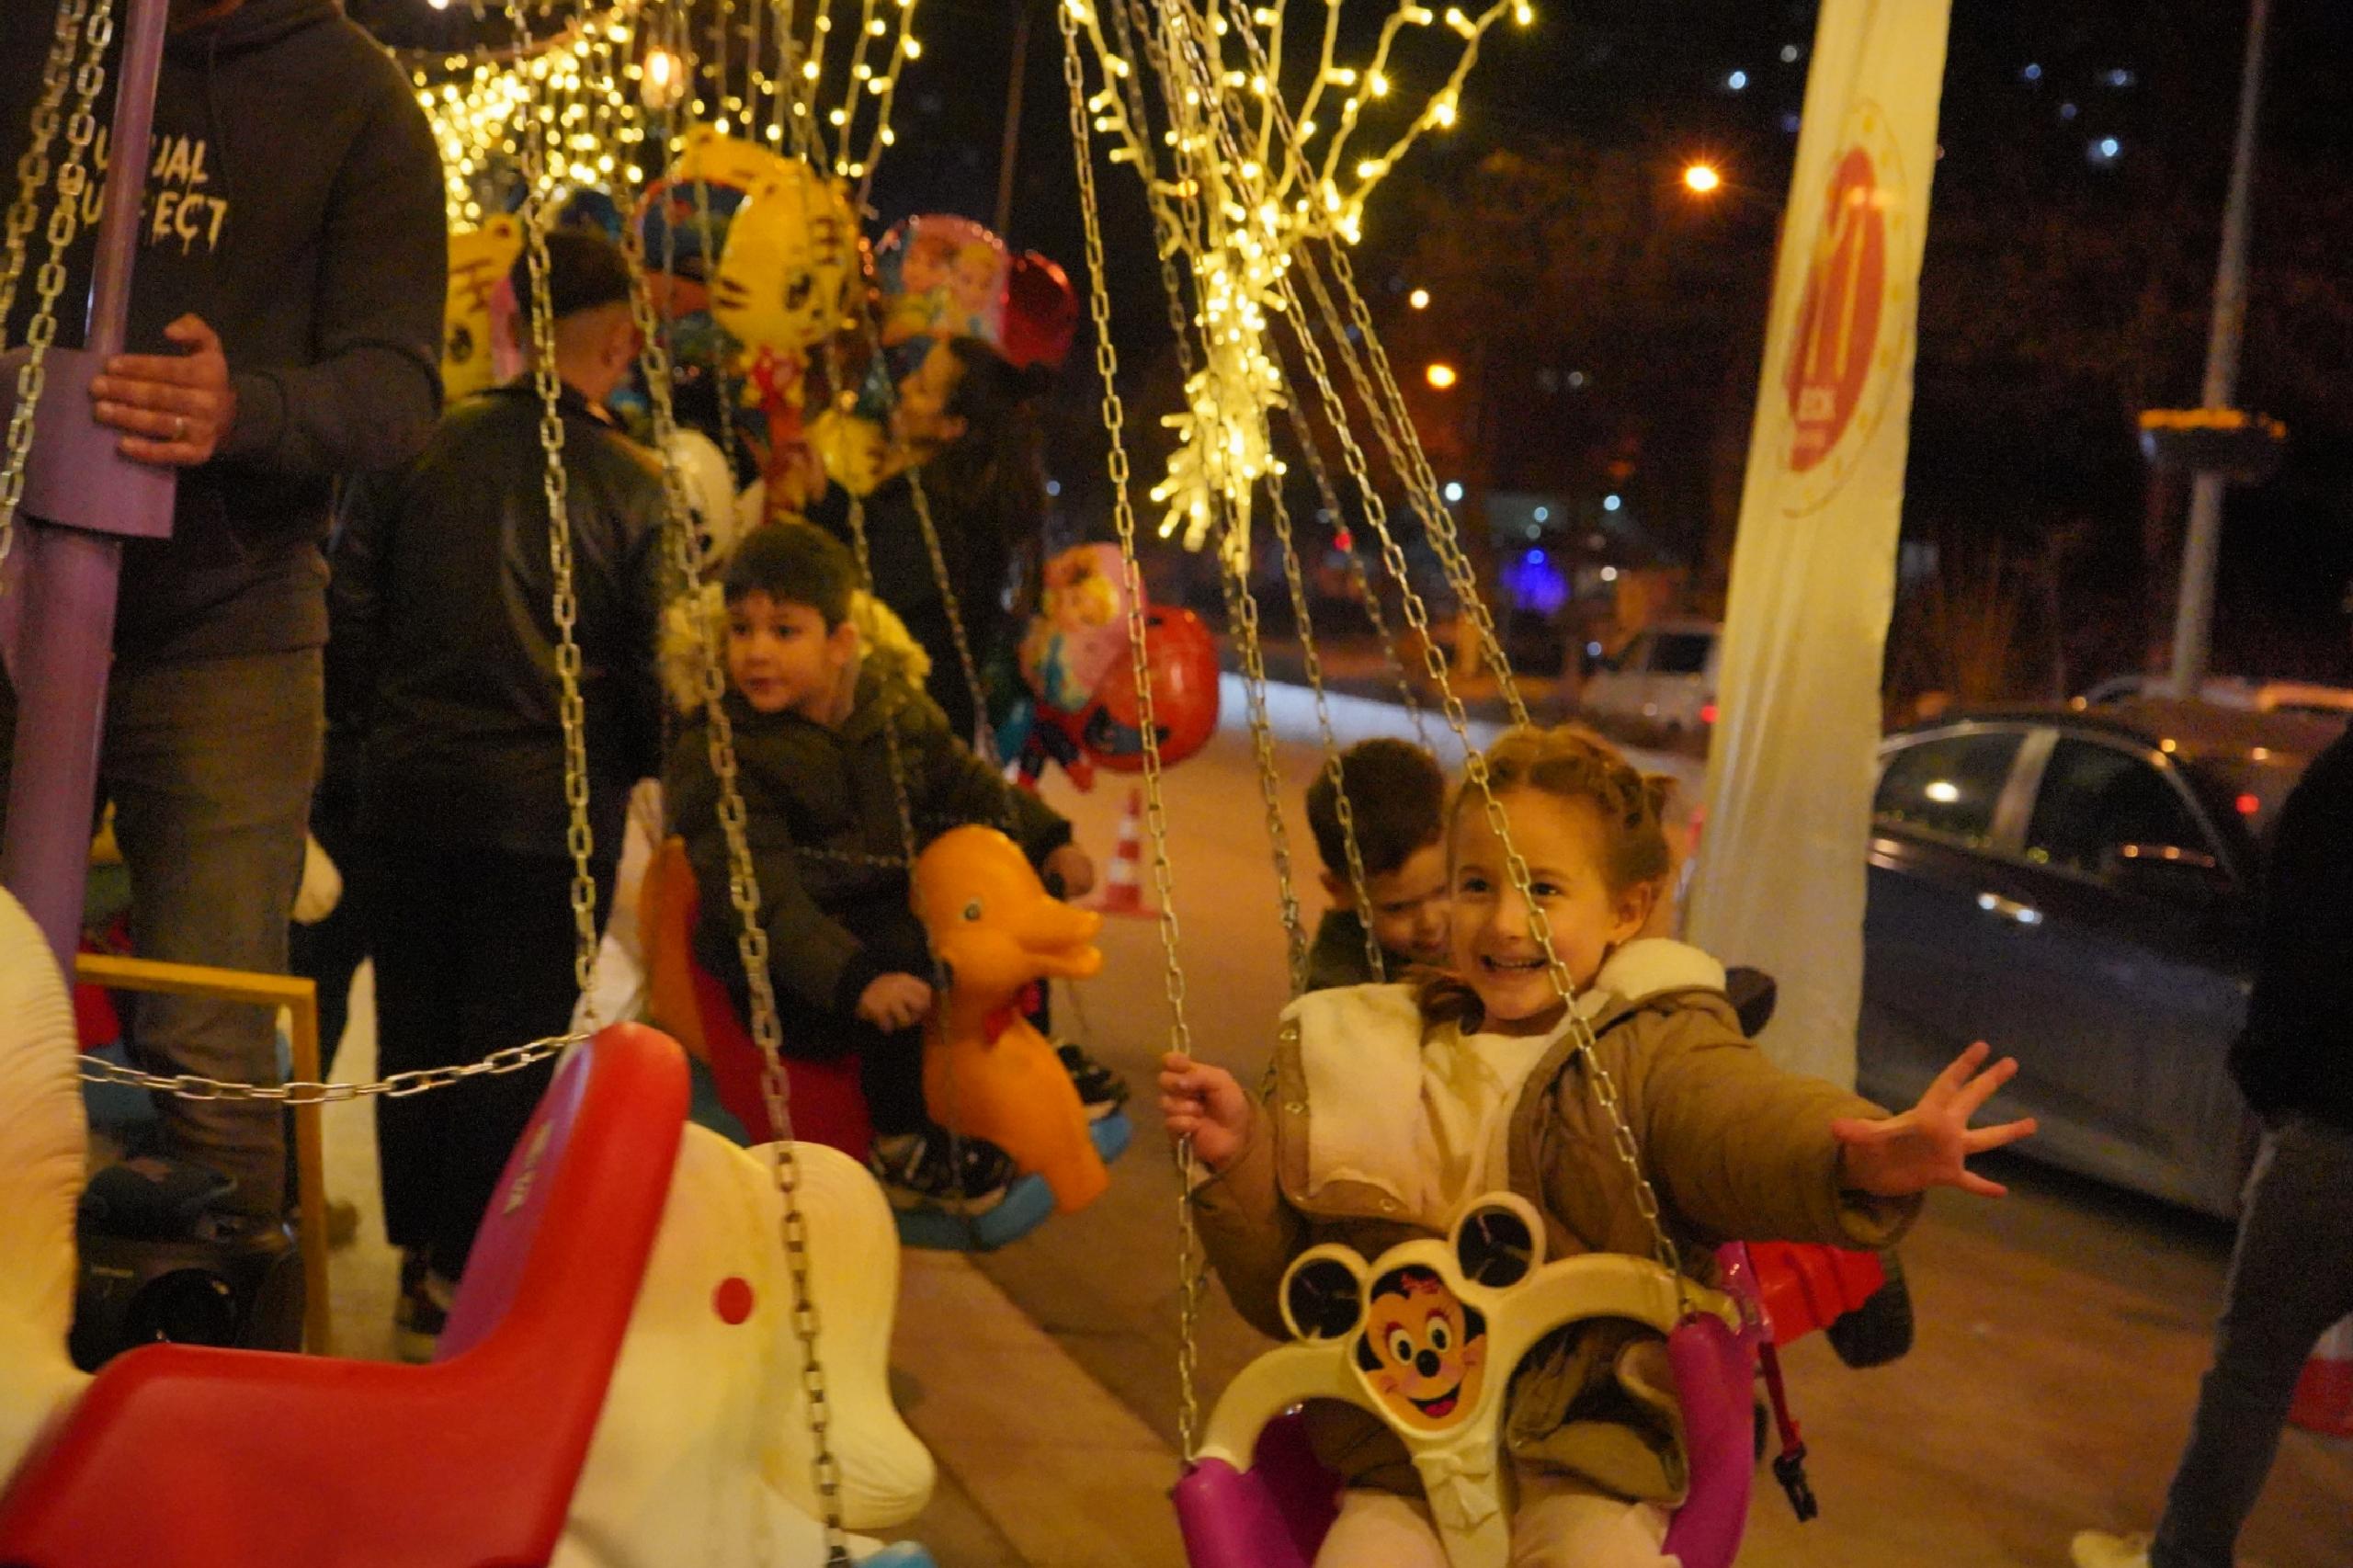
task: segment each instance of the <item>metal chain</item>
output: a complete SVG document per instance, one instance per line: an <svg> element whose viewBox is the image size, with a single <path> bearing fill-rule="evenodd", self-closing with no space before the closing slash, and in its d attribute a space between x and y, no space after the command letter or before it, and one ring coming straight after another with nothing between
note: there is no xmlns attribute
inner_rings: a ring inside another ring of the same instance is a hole
<svg viewBox="0 0 2353 1568"><path fill-rule="evenodd" d="M995 769L1002 767L991 724L984 685L968 635L960 603L918 469L906 471L914 508L934 575L941 589L943 604L949 619L952 641L974 708L980 741L979 755Z"/></svg>
<svg viewBox="0 0 2353 1568"><path fill-rule="evenodd" d="M737 916L737 954L746 979L752 1035L762 1062L761 1093L773 1136L768 1153L780 1200L781 1238L792 1295L791 1322L802 1356L802 1385L813 1452L813 1481L820 1501L830 1565L848 1563L848 1541L840 1498L842 1471L830 1445L832 1413L820 1351L822 1326L812 1287L806 1217L799 1200L802 1179L790 1122L789 1085L782 1063L782 1031L769 968L767 937L758 919L760 896L730 717L726 712L724 663L719 631L707 617L697 616L696 660L706 724L708 758L720 788L718 815L729 854L729 898ZM692 513L677 456L671 361L665 329L654 312L645 271L633 266L632 301L666 499L664 546L672 574L692 588L701 575Z"/></svg>
<svg viewBox="0 0 2353 1568"><path fill-rule="evenodd" d="M0 269L0 324L11 314L27 255L27 244L38 217L40 194L50 181L50 153L62 122L61 113L65 91L73 81L74 59L80 46L86 0L61 0L51 50L42 72L42 90L33 110L30 140L18 164L18 192L6 219L5 269Z"/></svg>
<svg viewBox="0 0 2353 1568"><path fill-rule="evenodd" d="M1296 548L1291 523L1279 475L1269 475L1269 516L1277 538L1294 617L1300 628L1305 673L1313 699L1324 752L1324 773L1331 785L1351 891L1360 917L1364 947L1371 972L1380 982L1389 981L1385 956L1373 929L1373 909L1352 803L1346 789L1341 754L1329 710L1320 655L1314 642L1302 566Z"/></svg>
<svg viewBox="0 0 2353 1568"><path fill-rule="evenodd" d="M586 760L585 705L581 691L582 658L575 633L578 614L561 383L557 369L545 201L549 176L544 124L529 103L522 108L528 121L524 170L525 188L520 215L528 246L534 381L540 401L539 437L544 458L543 484L549 521L549 552L552 581L551 611L557 632L555 657L564 750L564 790L569 817L566 841L574 868L569 894L576 940L574 975L588 1024L596 1023L594 984L599 948ZM507 0L507 14L519 46L529 41L522 0Z"/></svg>
<svg viewBox="0 0 2353 1568"><path fill-rule="evenodd" d="M1415 727L1417 743L1426 750L1432 750L1427 719L1390 628L1377 591L1349 532L1346 554L1353 589L1376 636L1403 705ZM1295 398L1284 403L1297 440L1315 483L1321 505L1338 521L1345 514L1327 466L1305 412Z"/></svg>
<svg viewBox="0 0 2353 1568"><path fill-rule="evenodd" d="M1612 1077L1601 1062L1590 1026L1575 1009L1577 988L1553 947L1548 917L1534 899L1529 866L1513 843L1483 756L1472 743L1467 712L1448 675L1444 657L1430 637L1427 606L1412 585L1404 553L1388 524L1386 510L1371 483L1362 449L1347 426L1345 403L1331 380L1326 361L1301 307L1289 268L1277 275L1283 306L1335 430L1352 480L1365 499L1367 514L1381 540L1384 561L1400 585L1408 621L1421 640L1425 662L1442 698L1447 719L1464 749L1466 783L1480 792L1490 824L1504 846L1516 891L1528 910L1530 928L1547 957L1548 972L1566 1007L1569 1032L1612 1127L1617 1153L1632 1179L1638 1206L1654 1239L1654 1256L1680 1281L1680 1252L1665 1228L1655 1190L1642 1169L1638 1147ZM1346 333L1335 333L1346 352ZM1191 1244L1188 1228L1182 1244Z"/></svg>
<svg viewBox="0 0 2353 1568"><path fill-rule="evenodd" d="M1279 915L1285 929L1292 997L1305 991L1309 947L1296 889L1287 826L1281 812L1281 785L1267 699L1268 681L1263 656L1259 608L1235 550L1222 538L1217 543L1221 585L1232 633L1241 654L1247 718L1256 763L1258 782L1278 883ZM1231 511L1224 514L1224 527L1233 528Z"/></svg>
<svg viewBox="0 0 2353 1568"><path fill-rule="evenodd" d="M1342 244L1328 241L1335 275L1353 309L1355 336L1340 323L1315 267L1313 251L1304 245L1295 254L1299 267L1284 269L1281 284L1294 312L1298 306L1290 274L1304 271L1347 368L1394 471L1406 480L1409 496L1464 612L1472 617L1474 630L1516 723L1528 724L1529 715L1487 608L1417 437ZM1268 94L1270 129L1280 130L1293 156L1304 156L1288 110L1278 95ZM1270 66L1254 28L1239 28L1254 68L1272 77L1279 65ZM1381 396L1377 396L1358 358L1358 338L1380 381ZM1294 329L1305 332L1305 322L1294 316ZM1216 87L1212 81L1201 89L1207 94ZM1229 140L1229 156L1237 156Z"/></svg>
<svg viewBox="0 0 2353 1568"><path fill-rule="evenodd" d="M67 282L65 259L81 227L81 208L90 176L85 164L97 131L94 106L107 80L103 56L114 35L113 0L96 0L81 40L81 62L74 79L74 108L66 126L68 151L57 175L58 199L47 222L45 258L36 276L36 307L28 328L28 355L17 376L16 403L8 422L5 467L0 467L0 564L12 548L15 519L21 501L40 402L45 390L47 357L55 338L57 301ZM70 25L80 14L82 0L64 0L44 83L42 104L53 142L56 102L63 96L51 78L62 56L72 59ZM32 217L24 209L35 188L27 178L28 168L20 166L20 200L9 218L11 290L21 268L20 218L28 231ZM26 164L45 173L46 149L38 131L43 116L36 111L36 141L42 145L43 160L34 166L29 149Z"/></svg>
<svg viewBox="0 0 2353 1568"><path fill-rule="evenodd" d="M1384 562L1400 585L1407 622L1420 639L1426 665L1442 700L1446 719L1464 750L1465 785L1479 791L1489 823L1506 849L1506 861L1516 891L1527 910L1530 929L1546 956L1548 971L1567 1009L1570 1035L1612 1125L1616 1152L1632 1177L1638 1207L1653 1235L1654 1257L1681 1279L1680 1252L1665 1228L1655 1190L1641 1167L1638 1148L1612 1077L1601 1062L1590 1025L1576 1010L1577 988L1553 946L1548 917L1534 899L1528 863L1515 847L1484 758L1471 740L1467 710L1449 676L1445 657L1430 637L1427 606L1411 583L1404 554L1388 523L1386 510L1371 484L1363 451L1345 424L1345 404L1332 381L1319 345L1300 312L1285 272L1286 313L1336 434L1350 477L1365 499L1367 515L1381 542Z"/></svg>
<svg viewBox="0 0 2353 1568"><path fill-rule="evenodd" d="M1171 1048L1189 1056L1191 1042L1185 1009L1186 991L1167 846L1167 824L1154 704L1146 657L1142 575L1138 560L1131 469L1124 443L1122 402L1117 385L1118 359L1110 331L1110 309L1078 34L1072 6L1056 6L1063 40L1063 66L1089 278L1090 314L1096 334L1096 365L1103 384L1102 404L1108 441L1107 467L1129 601L1128 626L1143 753L1148 829L1154 845L1153 874L1159 899L1166 995L1171 1007ZM1197 1453L1200 1415L1196 1381L1198 1322L1205 1267L1200 1261L1190 1201L1195 1160L1188 1140L1177 1149L1180 1287L1179 1442L1188 1462Z"/></svg>
<svg viewBox="0 0 2353 1568"><path fill-rule="evenodd" d="M193 1074L157 1075L87 1054L78 1058L80 1076L86 1083L121 1085L192 1101L267 1102L296 1107L345 1103L371 1097L405 1098L478 1077L509 1074L548 1060L589 1038L585 1034L574 1033L495 1051L476 1062L403 1072L367 1083L293 1082L278 1085L254 1085L214 1079Z"/></svg>

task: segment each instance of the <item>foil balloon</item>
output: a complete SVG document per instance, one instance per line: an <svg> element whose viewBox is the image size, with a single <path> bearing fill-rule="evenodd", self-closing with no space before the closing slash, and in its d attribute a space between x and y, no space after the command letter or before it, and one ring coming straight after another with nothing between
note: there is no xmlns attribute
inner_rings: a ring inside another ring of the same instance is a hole
<svg viewBox="0 0 2353 1568"><path fill-rule="evenodd" d="M888 347L923 337L980 336L996 345L1002 335L1009 259L1004 243L983 225L963 218L926 214L904 220L887 232L875 255L884 307L881 340Z"/></svg>
<svg viewBox="0 0 2353 1568"><path fill-rule="evenodd" d="M1089 545L1064 551L1047 564L1041 606L1019 651L1023 678L1034 699L1017 754L1022 781L1033 784L1050 762L1060 765L1080 790L1091 789L1096 766L1124 773L1142 770L1143 733L1129 631L1131 603L1119 551L1110 545ZM1145 606L1144 662L1154 701L1156 736L1164 767L1182 761L1199 750L1215 732L1219 710L1219 671L1214 640L1198 618L1187 610Z"/></svg>
<svg viewBox="0 0 2353 1568"><path fill-rule="evenodd" d="M1190 610L1155 607L1146 611L1145 664L1151 684L1161 764L1169 767L1196 754L1214 735L1219 713L1219 673L1215 641L1206 627ZM1097 703L1082 717L1079 741L1102 766L1120 772L1141 772L1144 767L1141 707L1131 665L1121 665L1104 683Z"/></svg>
<svg viewBox="0 0 2353 1568"><path fill-rule="evenodd" d="M441 367L445 399L450 403L491 386L497 378L498 337L515 310L507 278L523 248L520 220L501 214L479 229L460 231L449 235L449 265Z"/></svg>
<svg viewBox="0 0 2353 1568"><path fill-rule="evenodd" d="M710 287L712 314L752 354L796 360L844 325L858 276L856 221L840 188L803 163L779 159L735 214Z"/></svg>
<svg viewBox="0 0 2353 1568"><path fill-rule="evenodd" d="M1026 685L1044 707L1075 714L1088 707L1107 676L1128 651L1127 616L1130 601L1118 548L1108 544L1082 545L1057 554L1044 568L1040 608L1020 646L1020 669Z"/></svg>
<svg viewBox="0 0 2353 1568"><path fill-rule="evenodd" d="M1015 258L1010 266L1000 348L1004 357L1017 369L1039 364L1058 369L1065 361L1074 344L1080 319L1080 302L1063 270L1054 262L1033 251Z"/></svg>

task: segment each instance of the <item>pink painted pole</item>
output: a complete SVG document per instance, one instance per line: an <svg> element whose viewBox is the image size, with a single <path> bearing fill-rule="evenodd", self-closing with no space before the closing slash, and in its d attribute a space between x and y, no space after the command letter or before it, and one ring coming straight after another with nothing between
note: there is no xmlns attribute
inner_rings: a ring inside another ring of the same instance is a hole
<svg viewBox="0 0 2353 1568"><path fill-rule="evenodd" d="M169 0L132 0L119 71L117 100L84 351L52 350L17 545L24 553L14 668L17 717L5 842L0 842L0 880L26 905L69 975L81 922L123 537L168 535L174 488L170 472L130 463L117 451L117 435L93 419L86 386L108 357L122 352Z"/></svg>

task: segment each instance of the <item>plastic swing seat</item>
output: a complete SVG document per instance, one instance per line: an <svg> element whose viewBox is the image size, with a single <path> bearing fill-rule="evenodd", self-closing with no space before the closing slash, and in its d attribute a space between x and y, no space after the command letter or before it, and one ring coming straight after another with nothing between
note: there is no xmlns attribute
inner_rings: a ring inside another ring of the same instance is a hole
<svg viewBox="0 0 2353 1568"><path fill-rule="evenodd" d="M654 1240L684 1126L688 1074L676 1045L651 1028L615 1024L563 1062L511 1157L480 1234L435 1363L423 1368L169 1345L136 1348L107 1364L63 1422L28 1457L0 1502L0 1561L14 1568L227 1568L227 1564L300 1563L318 1568L506 1568L547 1562L557 1545Z"/></svg>
<svg viewBox="0 0 2353 1568"><path fill-rule="evenodd" d="M673 836L657 847L640 893L641 927L645 933L650 996L656 1021L676 1036L708 1065L721 1102L755 1145L775 1137L763 1093L763 1059L724 985L694 957L691 936L699 915L699 891L682 840ZM784 1057L794 1137L828 1145L863 1162L875 1136L854 1055L829 1058ZM934 1208L895 1210L902 1244L925 1250L988 1252L1023 1239L1053 1215L1055 1199L1042 1177L1028 1173L1009 1185L1002 1200L984 1214L966 1215ZM1089 1124L1098 1157L1108 1165L1131 1146L1133 1125L1122 1111Z"/></svg>
<svg viewBox="0 0 2353 1568"><path fill-rule="evenodd" d="M1565 1323L1601 1315L1644 1323L1663 1333L1683 1417L1689 1484L1661 1550L1690 1568L1730 1568L1745 1526L1753 1472L1753 1328L1732 1298L1676 1280L1649 1260L1600 1254L1542 1264L1540 1222L1520 1199L1494 1194L1459 1221L1450 1242L1410 1241L1367 1265L1346 1247L1316 1246L1295 1261L1282 1282L1282 1312L1299 1342L1274 1349L1243 1369L1213 1411L1196 1460L1174 1490L1189 1568L1309 1568L1336 1515L1340 1482L1310 1451L1298 1405L1311 1398L1342 1400L1387 1420L1405 1442L1424 1480L1452 1568L1504 1568L1509 1528L1495 1485L1501 1418L1511 1370L1544 1335ZM1400 1289L1416 1294L1432 1320L1451 1313L1459 1396L1439 1418L1373 1381L1367 1365L1380 1359L1366 1326L1375 1300ZM1462 1353L1484 1338L1483 1359Z"/></svg>

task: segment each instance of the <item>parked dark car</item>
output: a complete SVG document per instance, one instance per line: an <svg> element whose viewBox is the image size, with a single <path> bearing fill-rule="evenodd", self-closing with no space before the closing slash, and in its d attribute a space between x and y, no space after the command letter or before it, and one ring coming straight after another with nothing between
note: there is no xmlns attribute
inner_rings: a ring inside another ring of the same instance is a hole
<svg viewBox="0 0 2353 1568"><path fill-rule="evenodd" d="M2021 1063L1999 1114L2035 1114L2042 1130L2022 1151L2041 1161L2217 1216L2234 1215L2256 1131L2225 1067L2228 1049L2242 1028L2252 976L2261 861L2272 820L2308 761L2343 731L2340 722L2164 699L2115 704L1948 715L1882 742L1870 852L1859 1082L1884 1104L1908 1104L1952 1056L1981 1037Z"/></svg>

